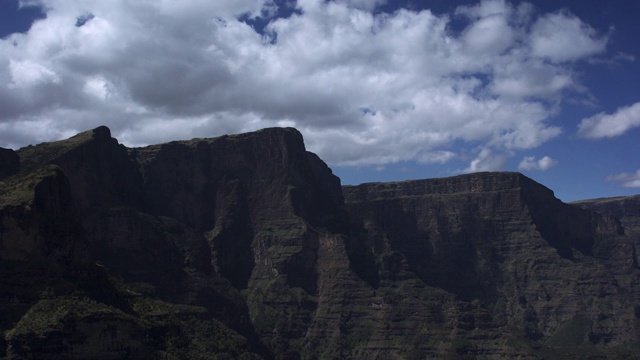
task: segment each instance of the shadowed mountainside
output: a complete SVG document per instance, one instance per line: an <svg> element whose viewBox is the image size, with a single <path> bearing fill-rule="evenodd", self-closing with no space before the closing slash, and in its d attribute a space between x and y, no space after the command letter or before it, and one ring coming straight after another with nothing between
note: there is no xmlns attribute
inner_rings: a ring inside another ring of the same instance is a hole
<svg viewBox="0 0 640 360"><path fill-rule="evenodd" d="M14 150L9 149L0 148L0 180L7 177L11 176L19 171L20 161L18 154Z"/></svg>
<svg viewBox="0 0 640 360"><path fill-rule="evenodd" d="M571 203L574 205L592 211L613 216L619 219L624 229L625 234L630 240L633 245L633 254L636 267L640 262L640 195L633 195L635 196L617 197L586 200Z"/></svg>
<svg viewBox="0 0 640 360"><path fill-rule="evenodd" d="M330 359L339 358L412 358L523 359L583 357L627 358L637 356L640 304L635 243L614 216L597 213L559 202L550 190L518 173L479 173L449 178L340 187L340 181L319 157L306 151L301 134L293 128L266 129L252 133L175 142L130 149L118 143L104 126L61 141L0 152L0 316L4 339L0 341L0 356L11 358L167 358L171 359L226 358Z"/></svg>
<svg viewBox="0 0 640 360"><path fill-rule="evenodd" d="M592 211L612 215L619 219L626 232L632 232L636 234L640 233L640 195L633 195L635 196L618 197L594 199L578 201L570 204Z"/></svg>
<svg viewBox="0 0 640 360"><path fill-rule="evenodd" d="M638 341L637 329L629 323L637 323L638 295L638 272L633 243L613 216L590 212L561 202L555 198L550 190L518 173L479 173L449 178L389 183L365 184L343 188L349 212L365 224L365 239L378 259L379 268L389 264L386 258L394 258L395 267L410 271L429 285L441 288L467 301L480 301L495 323L519 333L524 338L541 342L549 346L588 350L593 345L618 345Z"/></svg>

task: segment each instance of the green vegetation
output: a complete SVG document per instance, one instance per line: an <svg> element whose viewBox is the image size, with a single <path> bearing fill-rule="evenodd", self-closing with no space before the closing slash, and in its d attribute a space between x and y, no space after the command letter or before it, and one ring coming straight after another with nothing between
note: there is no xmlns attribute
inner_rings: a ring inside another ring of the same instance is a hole
<svg viewBox="0 0 640 360"><path fill-rule="evenodd" d="M546 345L553 347L562 347L575 346L583 344L586 342L586 337L590 330L593 323L592 321L583 315L576 315L573 319L565 323L561 326L556 331L546 342Z"/></svg>
<svg viewBox="0 0 640 360"><path fill-rule="evenodd" d="M247 347L246 338L231 330L219 321L210 318L208 312L205 308L180 304L172 304L156 299L140 297L132 300L132 309L140 318L140 323L148 335L145 342L150 348L159 350L158 356L163 356L169 359L211 359L212 355L216 359L253 359L259 357L246 351Z"/></svg>
<svg viewBox="0 0 640 360"><path fill-rule="evenodd" d="M8 332L8 338L29 334L33 334L37 336L44 336L50 332L63 330L70 321L91 317L106 316L110 318L131 321L136 321L133 317L116 308L97 302L91 299L85 298L80 299L68 297L60 297L51 299L43 299L33 305L12 330Z"/></svg>
<svg viewBox="0 0 640 360"><path fill-rule="evenodd" d="M54 142L47 142L39 144L35 146L30 146L17 150L20 156L21 166L21 172L27 172L33 170L39 166L43 165L69 151L89 141L93 138L94 132L92 129L78 134L68 139Z"/></svg>
<svg viewBox="0 0 640 360"><path fill-rule="evenodd" d="M295 238L303 235L306 230L305 222L299 221L301 222L295 222L284 224L278 224L276 223L271 226L267 226L256 233L256 237L260 238L283 239Z"/></svg>
<svg viewBox="0 0 640 360"><path fill-rule="evenodd" d="M288 354L299 352L303 346L306 325L312 318L317 305L317 299L300 288L292 288L286 285L286 275L281 275L269 280L252 280L248 287L252 289L248 296L248 302L254 327L257 333L262 336L265 343L277 356L281 358ZM278 334L287 334L283 336L274 336Z"/></svg>
<svg viewBox="0 0 640 360"><path fill-rule="evenodd" d="M202 307L192 306L181 304L172 304L156 299L143 297L133 298L131 303L133 311L144 319L157 318L163 317L166 320L174 320L186 316L206 317L207 313L206 309Z"/></svg>
<svg viewBox="0 0 640 360"><path fill-rule="evenodd" d="M168 334L165 338L165 350L158 353L169 359L247 359L262 359L258 355L246 351L247 346L246 339L229 329L221 323L215 320L206 321L194 319L189 319L180 323L180 331Z"/></svg>
<svg viewBox="0 0 640 360"><path fill-rule="evenodd" d="M37 169L29 173L16 175L8 178L3 181L0 181L0 209L8 206L30 205L34 197L34 191L36 187L44 178L57 175L61 171L59 167L55 165L49 165Z"/></svg>
<svg viewBox="0 0 640 360"><path fill-rule="evenodd" d="M106 329L114 323L124 324L129 333L121 334L118 341L129 345L128 353L137 358L194 359L258 359L258 356L247 351L247 339L211 317L205 308L180 304L172 304L156 299L135 296L130 299L130 309L126 311L101 303L89 298L60 297L40 300L30 308L14 328L8 331L6 335L7 340L16 347L15 351L28 356L34 348L56 344L59 336L74 338L92 336L84 330L77 328L79 323L95 324ZM143 347L133 346L138 341Z"/></svg>

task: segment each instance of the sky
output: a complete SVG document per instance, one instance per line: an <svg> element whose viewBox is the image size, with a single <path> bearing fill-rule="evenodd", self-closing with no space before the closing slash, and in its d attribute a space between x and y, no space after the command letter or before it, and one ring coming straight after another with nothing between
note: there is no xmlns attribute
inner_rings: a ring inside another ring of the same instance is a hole
<svg viewBox="0 0 640 360"><path fill-rule="evenodd" d="M519 171L550 188L564 201L640 193L640 41L639 2L635 0L586 1L572 0L535 0L530 2L499 0L180 0L137 1L129 0L0 0L0 147L16 149L31 144L67 138L79 132L106 124L119 141L128 146L141 146L175 140L220 136L278 126L294 126L304 135L306 147L326 161L345 184L453 176L476 171Z"/></svg>

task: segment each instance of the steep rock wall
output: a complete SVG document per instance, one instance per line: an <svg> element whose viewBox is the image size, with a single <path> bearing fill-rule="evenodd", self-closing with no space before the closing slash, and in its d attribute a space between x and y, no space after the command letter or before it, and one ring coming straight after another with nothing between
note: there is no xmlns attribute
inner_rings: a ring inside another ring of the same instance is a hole
<svg viewBox="0 0 640 360"><path fill-rule="evenodd" d="M10 176L18 172L20 167L20 160L18 154L14 151L10 149L0 148L0 180Z"/></svg>
<svg viewBox="0 0 640 360"><path fill-rule="evenodd" d="M266 129L256 133L227 136L211 139L196 139L186 142L176 142L131 150L140 165L150 213L174 218L194 228L196 232L203 233L211 249L211 259L214 270L228 280L236 289L246 292L250 316L258 334L276 352L295 351L294 342L300 342L306 335L312 315L317 308L318 282L317 263L319 242L327 229L347 230L341 199L339 181L333 176L333 182L321 181L332 178L330 170L317 159L310 160L299 132L293 129ZM291 298L297 298L304 306L291 305Z"/></svg>
<svg viewBox="0 0 640 360"><path fill-rule="evenodd" d="M515 329L530 339L542 341L552 345L621 344L637 339L637 317L633 309L638 305L638 294L635 288L640 275L632 260L632 243L623 234L621 226L613 217L596 214L559 202L550 190L517 173L479 173L450 178L390 183L378 183L343 187L349 213L362 220L367 231L367 240L378 261L378 268L386 270L386 277L396 276L387 259L399 253L407 268L427 284L441 288L467 301L479 300L498 324ZM568 326L577 332L568 344L564 343ZM636 324L628 328L629 321Z"/></svg>
<svg viewBox="0 0 640 360"><path fill-rule="evenodd" d="M79 358L200 358L214 354L221 357L330 359L449 358L565 358L567 354L628 357L637 353L630 346L638 337L637 263L633 259L633 246L615 218L560 203L550 190L516 173L483 173L450 178L344 187L320 158L306 151L301 134L294 129L267 129L251 133L185 141L128 149L112 138L107 128L99 127L66 140L19 149L20 169L0 182L3 225L0 238L13 249L0 255L12 258L15 276L0 284L0 292L8 297L2 304L4 343L0 341L0 355L32 358L61 355ZM27 263L60 270L68 280L52 282L34 277ZM17 288L27 288L31 297L21 296L20 309L13 307L10 297ZM93 334L100 332L111 341Z"/></svg>

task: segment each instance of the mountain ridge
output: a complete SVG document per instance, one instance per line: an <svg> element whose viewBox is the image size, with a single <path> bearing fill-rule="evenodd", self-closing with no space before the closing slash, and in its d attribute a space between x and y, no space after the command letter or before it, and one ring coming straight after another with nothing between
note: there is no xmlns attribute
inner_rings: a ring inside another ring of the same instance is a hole
<svg viewBox="0 0 640 360"><path fill-rule="evenodd" d="M343 186L328 166L316 155L307 151L301 134L293 128L271 128L251 133L172 142L129 149L116 141L104 126L62 141L19 149L20 164L16 171L15 156L6 151L6 177L0 177L0 241L4 254L22 252L27 230L39 235L32 248L46 260L33 275L22 275L35 264L31 255L2 260L5 277L0 286L3 339L0 355L10 358L60 356L89 358L138 357L200 358L213 354L225 358L566 358L567 354L587 354L615 358L638 354L640 298L636 290L640 277L635 254L637 239L613 217L560 202L551 190L518 173L476 173L447 178ZM59 267L68 267L57 282L44 281L42 274ZM110 346L91 334L117 328ZM22 293L13 284L22 284Z"/></svg>

